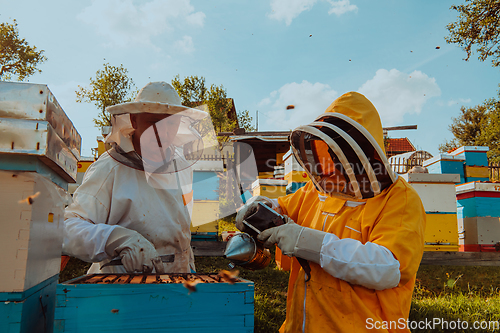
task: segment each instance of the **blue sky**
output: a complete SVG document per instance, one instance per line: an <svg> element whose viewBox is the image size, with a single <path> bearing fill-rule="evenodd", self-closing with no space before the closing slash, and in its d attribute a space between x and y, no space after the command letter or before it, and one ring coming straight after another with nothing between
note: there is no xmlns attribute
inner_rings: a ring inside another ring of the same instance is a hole
<svg viewBox="0 0 500 333"><path fill-rule="evenodd" d="M390 137L408 137L417 148L437 155L439 144L453 137L447 128L459 113L460 106L475 106L496 95L500 79L499 70L491 66L490 61L479 62L475 53L467 63L463 60L465 53L459 47L445 43L446 25L456 19L457 13L449 9L451 5L464 2L459 0L404 0L301 0L217 1L187 0L14 1L0 0L0 22L10 22L16 18L21 37L44 51L49 60L40 66L43 72L30 77L30 82L47 84L82 136L82 155L89 156L100 132L91 123L97 112L93 104L75 103L75 91L78 85L88 86L89 80L106 61L115 66L123 65L139 89L150 81L169 81L178 74L182 77L193 75L204 76L209 84L223 85L234 100L238 111L248 110L253 119L259 110L259 131L286 130L310 122L340 95L349 91L358 91L366 95L378 109L384 126L419 125L417 130L388 132ZM290 103L296 106L294 110L285 110Z"/></svg>

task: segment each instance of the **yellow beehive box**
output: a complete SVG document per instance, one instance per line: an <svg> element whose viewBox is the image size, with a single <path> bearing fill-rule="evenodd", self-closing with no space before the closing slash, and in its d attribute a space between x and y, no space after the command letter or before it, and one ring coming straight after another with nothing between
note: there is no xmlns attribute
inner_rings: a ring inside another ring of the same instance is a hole
<svg viewBox="0 0 500 333"><path fill-rule="evenodd" d="M284 180L286 180L290 183L300 183L309 181L309 178L306 172L298 162L292 152L292 150L290 150L283 156L283 160L285 165L285 173Z"/></svg>
<svg viewBox="0 0 500 333"><path fill-rule="evenodd" d="M193 206L193 211L190 228L191 232L217 232L219 213L219 201L213 200L195 200Z"/></svg>
<svg viewBox="0 0 500 333"><path fill-rule="evenodd" d="M489 170L488 166L471 166L467 165L466 167L465 165L465 174L467 178L485 178L485 180L489 180Z"/></svg>
<svg viewBox="0 0 500 333"><path fill-rule="evenodd" d="M425 244L424 251L459 251L458 237L457 214L426 214Z"/></svg>
<svg viewBox="0 0 500 333"><path fill-rule="evenodd" d="M258 177L260 179L269 179L274 177L274 171L269 171L267 172L259 172Z"/></svg>
<svg viewBox="0 0 500 333"><path fill-rule="evenodd" d="M286 185L289 183L285 180L271 179L258 179L252 183L253 196L262 195L260 196L265 196L269 198L277 198L286 195Z"/></svg>

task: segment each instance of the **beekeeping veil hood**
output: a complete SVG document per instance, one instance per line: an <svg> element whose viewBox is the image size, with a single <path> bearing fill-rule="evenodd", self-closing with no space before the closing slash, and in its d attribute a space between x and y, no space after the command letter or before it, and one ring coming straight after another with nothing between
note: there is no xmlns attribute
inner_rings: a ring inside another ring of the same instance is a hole
<svg viewBox="0 0 500 333"><path fill-rule="evenodd" d="M396 181L398 176L391 169L385 154L383 139L383 131L378 112L369 100L361 94L354 92L350 92L341 96L330 105L325 112L318 117L310 124L296 128L291 134L290 139L293 152L298 161L307 172L318 191L329 195L351 200L359 200L371 198L377 195Z"/></svg>
<svg viewBox="0 0 500 333"><path fill-rule="evenodd" d="M128 166L151 173L172 173L188 168L199 160L203 151L203 138L197 126L201 120L207 117L208 113L198 109L182 106L180 97L172 86L165 82L151 82L141 89L133 102L122 103L106 108L112 116L112 132L107 136L106 141L113 149L109 150L109 154L116 160ZM167 116L148 127L140 136L140 155L135 151L132 139L135 131L131 119L131 114L158 114Z"/></svg>

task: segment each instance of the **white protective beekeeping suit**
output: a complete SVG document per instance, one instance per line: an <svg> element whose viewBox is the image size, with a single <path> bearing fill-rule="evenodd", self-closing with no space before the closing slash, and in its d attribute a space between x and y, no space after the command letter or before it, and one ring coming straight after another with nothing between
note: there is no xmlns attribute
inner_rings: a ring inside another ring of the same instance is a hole
<svg viewBox="0 0 500 333"><path fill-rule="evenodd" d="M203 149L203 141L195 126L199 121L207 116L206 112L182 106L179 96L169 84L164 82L153 82L145 86L139 93L135 101L112 106L107 109L113 117L113 130L106 140L113 147L101 156L86 172L82 184L74 194L74 201L65 211L65 234L63 246L63 253L94 263L88 273L108 272L119 273L138 271L151 271L154 267L157 272L189 272L194 270L194 259L190 245L190 215L192 208L192 166L198 159ZM146 114L169 115L149 127L140 137L141 155L134 149L133 138L135 130L132 124L130 114ZM115 257L120 257L124 265L108 266L100 270L100 266ZM160 262L163 255L174 255L173 262Z"/></svg>

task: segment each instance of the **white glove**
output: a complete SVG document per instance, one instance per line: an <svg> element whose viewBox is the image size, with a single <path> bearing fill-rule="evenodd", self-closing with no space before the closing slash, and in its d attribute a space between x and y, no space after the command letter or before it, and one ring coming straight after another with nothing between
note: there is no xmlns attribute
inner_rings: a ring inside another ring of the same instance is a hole
<svg viewBox="0 0 500 333"><path fill-rule="evenodd" d="M278 206L273 201L273 200L263 196L254 196L249 199L238 211L235 221L235 225L240 231L245 229L243 222L243 220L252 214L257 210L258 204L260 201L275 210Z"/></svg>
<svg viewBox="0 0 500 333"><path fill-rule="evenodd" d="M112 257L120 256L121 258L122 264L127 272L130 273L138 272L149 273L155 269L157 274L164 274L165 272L160 256L151 243L138 232L117 225L111 233L106 243L105 250L108 255Z"/></svg>
<svg viewBox="0 0 500 333"><path fill-rule="evenodd" d="M312 229L303 227L295 223L292 219L285 215L284 217L286 224L276 227L270 228L262 232L258 235L258 239L264 242L264 247L269 248L276 244L285 255L299 257L319 264L322 244L323 239L326 233Z"/></svg>
<svg viewBox="0 0 500 333"><path fill-rule="evenodd" d="M268 248L276 244L284 254L307 260L319 264L326 272L335 277L353 284L361 285L370 289L381 290L392 288L397 286L400 280L400 263L386 247L370 242L363 244L359 241L352 239L339 239L336 235L298 225L285 215L286 224L265 230L258 235L258 239L264 242L264 246Z"/></svg>

